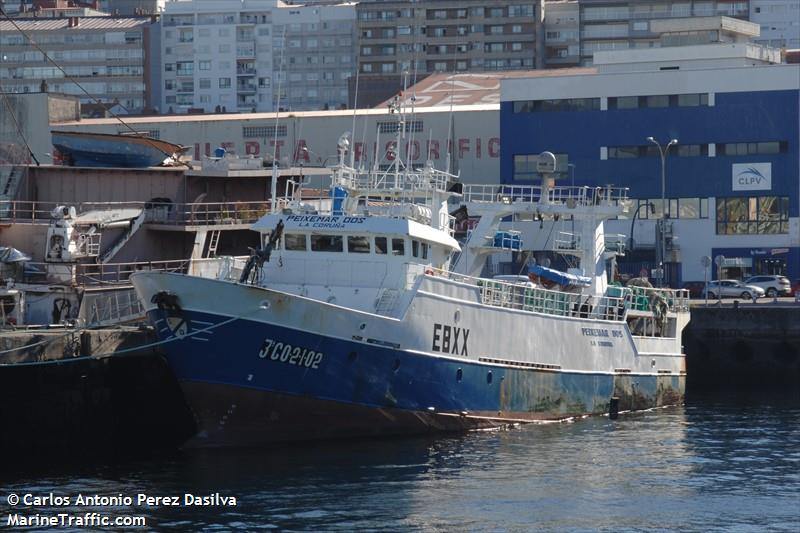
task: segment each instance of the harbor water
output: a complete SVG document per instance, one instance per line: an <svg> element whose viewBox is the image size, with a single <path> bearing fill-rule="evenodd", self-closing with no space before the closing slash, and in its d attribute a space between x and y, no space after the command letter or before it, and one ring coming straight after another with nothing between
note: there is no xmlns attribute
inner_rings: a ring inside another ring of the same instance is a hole
<svg viewBox="0 0 800 533"><path fill-rule="evenodd" d="M621 415L616 421L601 417L452 436L321 443L268 450L185 451L143 459L71 463L67 458L45 466L43 460L23 466L3 457L1 509L4 529L10 512L49 514L68 512L140 515L146 517L146 530L407 531L632 531L655 530L706 531L799 531L800 525L800 396L796 388L775 395L757 391L735 395L688 396L686 405ZM116 495L180 496L180 506L148 505L84 507L8 505L8 494L41 496ZM198 496L218 495L236 498L236 505L185 506L186 493Z"/></svg>

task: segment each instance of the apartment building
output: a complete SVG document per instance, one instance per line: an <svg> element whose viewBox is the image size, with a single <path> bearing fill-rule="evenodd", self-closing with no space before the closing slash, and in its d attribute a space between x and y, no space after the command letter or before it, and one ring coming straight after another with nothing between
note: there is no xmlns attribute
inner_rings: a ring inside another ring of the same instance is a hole
<svg viewBox="0 0 800 533"><path fill-rule="evenodd" d="M277 0L189 0L167 2L162 18L161 46L163 60L161 112L248 112L273 111L277 105L284 110L314 110L346 106L348 97L348 78L355 73L355 4L321 5L289 5Z"/></svg>
<svg viewBox="0 0 800 533"><path fill-rule="evenodd" d="M576 66L580 64L580 36L579 7L578 0L548 0L545 5L544 20L544 62L546 67L553 68Z"/></svg>
<svg viewBox="0 0 800 533"><path fill-rule="evenodd" d="M14 93L52 92L78 96L82 104L102 102L105 106L115 105L118 113L140 113L149 106L147 101L149 78L147 72L150 59L147 53L151 30L155 24L151 18L88 17L0 20L0 47L2 51L0 74L4 91ZM38 43L38 48L31 44L29 38Z"/></svg>
<svg viewBox="0 0 800 533"><path fill-rule="evenodd" d="M358 29L358 59L361 75L397 75L405 71L420 73L467 71L473 72L530 69L541 66L541 28L544 0L465 0L456 3L448 0L433 0L417 2L391 0L384 2L362 2L357 5Z"/></svg>
<svg viewBox="0 0 800 533"><path fill-rule="evenodd" d="M790 49L800 49L800 0L750 0L750 21L760 25L760 35L755 42L775 47Z"/></svg>
<svg viewBox="0 0 800 533"><path fill-rule="evenodd" d="M660 33L651 26L652 21L661 19L716 16L720 15L747 20L750 15L750 0L579 0L580 42L580 64L591 65L593 54L598 51L604 51L661 47Z"/></svg>

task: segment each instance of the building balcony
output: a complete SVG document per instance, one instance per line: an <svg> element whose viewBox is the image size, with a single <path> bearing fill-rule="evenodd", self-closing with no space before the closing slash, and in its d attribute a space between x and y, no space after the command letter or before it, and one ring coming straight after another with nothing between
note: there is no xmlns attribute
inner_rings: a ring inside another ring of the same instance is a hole
<svg viewBox="0 0 800 533"><path fill-rule="evenodd" d="M236 55L237 59L248 58L255 58L256 53L255 52L255 45L251 46L237 46Z"/></svg>

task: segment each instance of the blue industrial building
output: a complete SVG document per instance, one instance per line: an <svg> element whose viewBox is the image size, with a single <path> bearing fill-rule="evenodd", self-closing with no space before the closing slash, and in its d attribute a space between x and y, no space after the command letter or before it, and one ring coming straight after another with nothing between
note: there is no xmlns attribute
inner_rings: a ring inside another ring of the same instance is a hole
<svg viewBox="0 0 800 533"><path fill-rule="evenodd" d="M501 89L500 127L502 140L501 182L522 185L536 180L535 156L545 150L568 156L569 164L558 185L602 186L609 184L628 187L634 201L627 217L606 223L608 231L634 236L633 246L619 262L620 271L633 274L656 267L656 219L661 218L662 172L659 147L646 138L653 137L663 148L672 139L677 139L665 158L665 197L668 201L665 263L668 281L673 287L686 280L703 280L705 275L741 278L757 274L783 274L797 280L800 274L800 66L781 64L683 66L679 63L649 64L603 72L603 68L566 70L560 75L534 73L530 78L504 80ZM702 256L719 257L724 256L721 271L706 272L700 261Z"/></svg>

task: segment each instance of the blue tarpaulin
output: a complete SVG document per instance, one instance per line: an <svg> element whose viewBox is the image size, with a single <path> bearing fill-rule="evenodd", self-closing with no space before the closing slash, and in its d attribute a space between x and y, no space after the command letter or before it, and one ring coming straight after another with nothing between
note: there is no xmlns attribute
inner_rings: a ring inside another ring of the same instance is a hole
<svg viewBox="0 0 800 533"><path fill-rule="evenodd" d="M538 265L531 265L528 272L541 278L558 284L562 286L587 286L591 285L591 278L583 276L574 275Z"/></svg>

